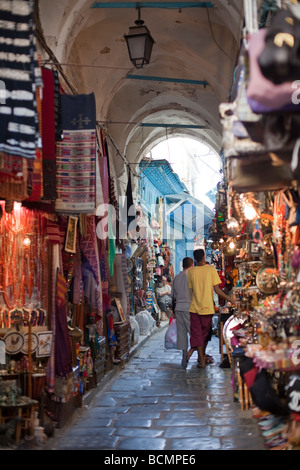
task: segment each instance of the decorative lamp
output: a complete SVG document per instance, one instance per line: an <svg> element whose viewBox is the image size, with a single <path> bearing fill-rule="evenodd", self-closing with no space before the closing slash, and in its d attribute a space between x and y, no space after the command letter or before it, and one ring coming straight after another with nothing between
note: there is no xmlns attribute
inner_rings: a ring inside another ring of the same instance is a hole
<svg viewBox="0 0 300 470"><path fill-rule="evenodd" d="M140 17L140 10L138 7L138 20L135 21L136 26L130 27L128 34L124 36L126 40L130 59L136 68L141 69L145 64L149 64L153 45L154 41L148 29L144 24L144 22Z"/></svg>
<svg viewBox="0 0 300 470"><path fill-rule="evenodd" d="M227 235L227 236L232 237L236 236L239 232L239 225L238 221L234 218L230 217L232 218L227 219L226 222L224 229L224 230Z"/></svg>

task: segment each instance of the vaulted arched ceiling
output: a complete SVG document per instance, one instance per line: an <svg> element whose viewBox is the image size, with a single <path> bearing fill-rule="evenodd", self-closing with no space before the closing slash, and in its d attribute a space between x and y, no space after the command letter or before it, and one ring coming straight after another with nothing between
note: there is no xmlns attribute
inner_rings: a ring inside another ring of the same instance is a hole
<svg viewBox="0 0 300 470"><path fill-rule="evenodd" d="M155 41L150 64L138 71L130 61L124 36L137 18L136 3L122 2L98 2L98 8L93 7L93 0L39 0L38 5L40 22L44 38L60 63L72 87L79 93L95 92L97 107L97 120L103 124L119 151L133 166L156 144L168 135L176 136L180 135L189 136L205 142L217 151L221 149L221 129L218 108L220 102L228 100L240 44L243 21L243 2L239 0L216 0L212 2L160 2L160 7L149 6L152 2L140 2L141 16ZM114 171L119 178L124 171L124 161L117 156L114 148ZM199 6L186 8L187 3L203 4Z"/></svg>

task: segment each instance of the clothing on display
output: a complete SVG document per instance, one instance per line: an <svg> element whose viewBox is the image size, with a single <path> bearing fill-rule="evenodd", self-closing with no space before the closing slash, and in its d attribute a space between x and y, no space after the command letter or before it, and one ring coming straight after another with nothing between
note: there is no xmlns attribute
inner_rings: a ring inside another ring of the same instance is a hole
<svg viewBox="0 0 300 470"><path fill-rule="evenodd" d="M57 142L57 153L56 157L57 173L57 188L56 211L64 213L92 213L95 209L96 195L95 191L96 177L96 134L95 103L94 94L86 95L71 95L61 94L62 112L63 139Z"/></svg>

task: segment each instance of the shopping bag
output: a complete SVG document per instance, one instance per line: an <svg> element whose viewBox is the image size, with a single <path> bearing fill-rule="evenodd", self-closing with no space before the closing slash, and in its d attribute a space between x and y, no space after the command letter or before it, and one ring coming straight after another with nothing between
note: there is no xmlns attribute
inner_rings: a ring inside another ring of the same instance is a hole
<svg viewBox="0 0 300 470"><path fill-rule="evenodd" d="M177 349L177 328L176 319L174 318L172 318L169 324L167 331L165 335L165 348L168 349Z"/></svg>

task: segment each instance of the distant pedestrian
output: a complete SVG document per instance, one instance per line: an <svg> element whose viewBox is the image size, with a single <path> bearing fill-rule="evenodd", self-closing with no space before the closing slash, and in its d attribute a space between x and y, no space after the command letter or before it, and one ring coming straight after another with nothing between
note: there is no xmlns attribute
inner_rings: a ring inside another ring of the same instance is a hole
<svg viewBox="0 0 300 470"><path fill-rule="evenodd" d="M212 318L215 312L213 296L213 290L221 297L228 301L234 301L234 299L225 294L219 287L221 281L216 269L214 266L206 264L205 257L205 253L203 249L198 249L194 251L194 255L197 265L188 271L188 283L192 296L190 307L191 337L191 348L188 352L187 359L188 361L194 351L198 350L198 367L204 368L207 363L205 352L212 323Z"/></svg>
<svg viewBox="0 0 300 470"><path fill-rule="evenodd" d="M175 315L177 327L177 349L182 350L182 367L187 368L187 353L189 344L190 326L190 317L189 308L191 300L191 294L188 286L187 271L193 267L193 258L185 257L182 262L182 271L178 274L175 277L172 284L172 291L171 291L173 302L175 305L173 309Z"/></svg>

